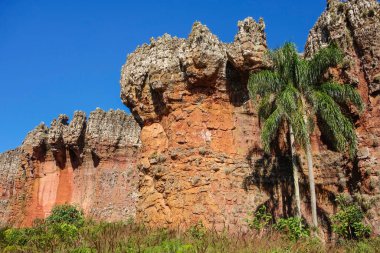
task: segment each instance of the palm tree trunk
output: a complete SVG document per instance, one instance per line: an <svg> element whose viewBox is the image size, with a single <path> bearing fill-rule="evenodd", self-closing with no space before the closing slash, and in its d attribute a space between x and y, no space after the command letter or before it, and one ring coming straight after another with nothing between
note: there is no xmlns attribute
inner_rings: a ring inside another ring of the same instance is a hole
<svg viewBox="0 0 380 253"><path fill-rule="evenodd" d="M295 145L293 129L291 125L292 124L288 124L289 128L290 142L290 147L292 163L293 174L294 186L295 193L296 207L296 217L301 218L301 203L300 199L299 182L298 172L295 154Z"/></svg>
<svg viewBox="0 0 380 253"><path fill-rule="evenodd" d="M308 169L309 185L310 187L311 203L312 220L314 228L317 229L318 227L317 215L316 202L316 198L315 185L313 167L313 163L311 151L311 146L309 141L306 145L306 152Z"/></svg>

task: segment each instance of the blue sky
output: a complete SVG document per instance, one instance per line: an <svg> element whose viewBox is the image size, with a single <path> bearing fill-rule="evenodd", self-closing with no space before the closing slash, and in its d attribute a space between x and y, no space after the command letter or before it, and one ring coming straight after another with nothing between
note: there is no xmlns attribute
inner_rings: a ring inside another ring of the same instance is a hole
<svg viewBox="0 0 380 253"><path fill-rule="evenodd" d="M26 134L42 121L49 124L60 112L71 116L75 110L83 110L88 114L97 107L107 110L111 108L128 110L121 102L119 96L119 79L121 66L125 61L126 55L134 50L136 46L149 41L149 37L156 37L166 33L186 38L194 21L199 21L208 26L222 41L231 42L237 31L237 22L250 15L257 20L262 16L265 20L268 44L272 48L278 47L287 41L294 41L302 51L309 30L325 8L325 0L306 1L302 0L212 0L178 1L170 0L166 1L92 0L0 0L0 106L1 110L0 125L0 152L19 146Z"/></svg>

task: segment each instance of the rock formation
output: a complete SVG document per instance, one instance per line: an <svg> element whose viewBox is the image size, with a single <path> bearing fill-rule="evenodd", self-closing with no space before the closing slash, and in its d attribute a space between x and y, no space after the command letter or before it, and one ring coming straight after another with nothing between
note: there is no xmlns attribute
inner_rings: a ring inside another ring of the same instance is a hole
<svg viewBox="0 0 380 253"><path fill-rule="evenodd" d="M252 149L259 146L258 131L258 120L254 116L246 85L249 71L254 71L264 66L263 59L267 49L263 20L257 23L250 17L238 23L239 30L232 44L224 44L205 26L196 21L187 40L166 35L151 41L151 45L144 45L128 56L127 63L123 66L121 81L121 96L123 101L143 127L141 134L142 147L140 152L138 168L142 173L140 184L140 197L136 218L150 225L160 226L185 227L200 221L209 227L214 227L219 230L240 225L248 212L269 198L266 194L249 194L243 187L245 178L252 172L247 157Z"/></svg>
<svg viewBox="0 0 380 253"><path fill-rule="evenodd" d="M292 179L289 156L283 143L278 146L276 156L265 156L261 148L260 123L247 89L248 73L268 68L265 55L267 48L264 22L248 18L238 23L238 32L232 43L223 43L205 26L196 21L187 40L165 34L138 48L129 55L121 73L121 99L131 110L133 117L119 111L105 112L99 109L91 113L87 121L83 112L76 112L71 122L66 115L61 115L48 127L42 124L29 133L21 147L0 155L1 199L0 222L29 226L34 218L47 216L54 204L75 203L81 206L87 215L98 219L124 220L130 217L151 226L185 228L200 221L208 227L219 231L245 229L247 213L266 203L275 217L294 215ZM329 216L336 211L335 196L339 193L348 193L368 209L372 218L368 221L379 234L380 204L370 205L379 197L380 121L380 84L379 3L374 0L350 0L345 2L330 0L327 8L311 31L305 49L305 56L309 57L328 44L334 42L344 49L347 56L344 65L325 74L356 86L367 104L365 113L360 116L351 111L360 141L357 161L351 161L346 155L333 152L317 128L312 138L315 164L319 218L325 227L329 228ZM303 215L309 221L310 216L306 166L301 159L301 188Z"/></svg>
<svg viewBox="0 0 380 253"><path fill-rule="evenodd" d="M306 56L310 56L329 43L335 43L345 51L345 61L340 72L340 79L344 82L356 86L367 105L366 110L357 121L357 132L359 139L359 145L358 160L354 167L345 171L349 184L346 190L358 198L359 202L364 202L365 207L370 208L369 213L372 217L371 222L376 233L380 233L380 206L379 201L380 176L380 71L380 3L376 0L351 0L344 2L336 0L330 0L326 9L310 32L305 48Z"/></svg>
<svg viewBox="0 0 380 253"><path fill-rule="evenodd" d="M43 218L47 216L54 205L68 203L79 205L88 216L98 219L113 220L125 220L135 216L138 181L135 165L136 161L135 157L140 145L139 139L140 128L133 118L120 110L105 112L99 109L91 112L88 120L83 112L77 111L70 123L67 115L61 115L51 123L50 128L42 123L28 134L20 148L0 155L2 187L2 208L1 222L19 225L30 225L35 218Z"/></svg>

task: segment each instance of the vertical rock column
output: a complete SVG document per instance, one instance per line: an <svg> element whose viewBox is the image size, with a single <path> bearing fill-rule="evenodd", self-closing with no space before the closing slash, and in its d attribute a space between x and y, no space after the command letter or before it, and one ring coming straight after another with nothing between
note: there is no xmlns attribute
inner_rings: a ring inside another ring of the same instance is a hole
<svg viewBox="0 0 380 253"><path fill-rule="evenodd" d="M253 147L259 148L258 120L254 116L246 85L249 72L264 67L263 58L267 48L263 20L257 23L250 17L238 23L239 31L232 44L224 44L205 26L196 22L187 40L165 35L156 40L152 39L150 45L143 45L130 54L122 70L121 85L121 98L142 126L141 137L142 144L138 166L141 175L139 192L140 196L137 208L137 219L153 226L164 226L184 228L201 221L207 226L221 230L225 228L234 229L243 224L247 213L269 198L254 185L247 191L244 187L244 182L251 172L248 158Z"/></svg>

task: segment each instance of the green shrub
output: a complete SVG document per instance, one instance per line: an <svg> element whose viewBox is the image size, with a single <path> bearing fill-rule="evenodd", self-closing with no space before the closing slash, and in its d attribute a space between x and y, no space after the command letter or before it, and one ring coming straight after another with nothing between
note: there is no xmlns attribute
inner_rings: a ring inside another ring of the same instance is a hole
<svg viewBox="0 0 380 253"><path fill-rule="evenodd" d="M189 228L188 232L189 232L192 237L198 239L202 239L205 235L207 233L207 229L206 229L201 221L200 220L197 224Z"/></svg>
<svg viewBox="0 0 380 253"><path fill-rule="evenodd" d="M267 210L266 206L262 205L264 206L259 207L254 214L252 219L246 219L246 221L251 229L254 229L261 233L265 227L267 227L272 220L272 218L271 214L267 212Z"/></svg>
<svg viewBox="0 0 380 253"><path fill-rule="evenodd" d="M8 245L12 245L23 246L27 244L28 240L29 239L25 229L24 229L11 228L4 231L4 238L6 242Z"/></svg>
<svg viewBox="0 0 380 253"><path fill-rule="evenodd" d="M360 207L354 203L348 203L345 199L338 195L336 201L340 210L331 218L333 231L340 237L346 239L362 239L369 236L371 232L370 227L366 225L362 222L364 217L364 213Z"/></svg>
<svg viewBox="0 0 380 253"><path fill-rule="evenodd" d="M71 243L77 238L79 234L79 230L78 229L75 225L64 223L60 223L58 224L53 224L51 227L51 233L59 237L62 243Z"/></svg>
<svg viewBox="0 0 380 253"><path fill-rule="evenodd" d="M296 241L302 238L305 238L309 236L309 230L305 227L300 218L296 217L291 217L289 218L280 218L277 222L273 227L277 230L281 232L285 232L288 238L292 241Z"/></svg>
<svg viewBox="0 0 380 253"><path fill-rule="evenodd" d="M64 205L59 205L54 207L50 215L45 221L49 224L64 223L73 225L77 227L81 227L84 223L84 219L83 212L79 210L74 206L66 204Z"/></svg>

